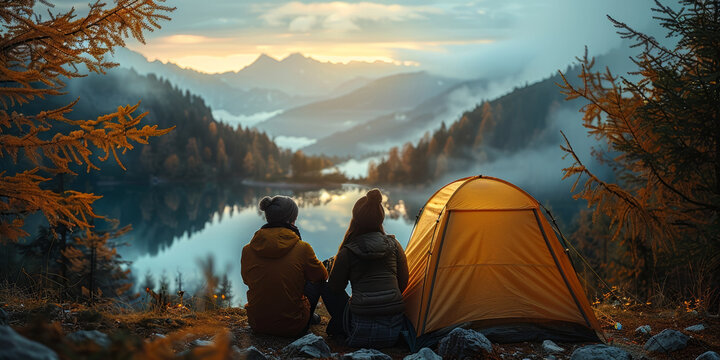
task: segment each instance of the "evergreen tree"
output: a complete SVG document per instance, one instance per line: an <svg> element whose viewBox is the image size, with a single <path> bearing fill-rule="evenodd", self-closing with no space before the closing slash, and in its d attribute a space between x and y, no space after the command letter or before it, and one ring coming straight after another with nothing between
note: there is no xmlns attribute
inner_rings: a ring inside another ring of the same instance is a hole
<svg viewBox="0 0 720 360"><path fill-rule="evenodd" d="M151 272L147 271L141 284L142 291L144 291L148 289L150 290L154 290L156 289L156 285L155 280Z"/></svg>
<svg viewBox="0 0 720 360"><path fill-rule="evenodd" d="M720 5L717 1L684 0L679 2L683 9L677 10L656 1L653 11L674 45L669 47L617 20L610 18L621 37L632 40L641 51L633 60L637 67L637 80L614 75L611 71L597 72L593 70L594 61L586 55L580 60L582 65L581 84L576 85L564 80L563 90L568 99L585 98L583 124L590 134L607 143L606 151L596 150L595 155L602 161L611 161L617 182L603 180L586 167L568 141L563 148L574 162L565 172L564 178L577 176L574 188L585 178L576 196L585 199L598 215L609 216L613 236L628 252L631 261L637 265L632 275L639 290L651 291L652 283L662 281L672 272L679 281L672 288L681 293L686 287L684 283L688 268L708 272L712 279L708 289L718 289L720 282L720 57ZM717 304L717 292L713 301Z"/></svg>
<svg viewBox="0 0 720 360"><path fill-rule="evenodd" d="M222 307L227 307L231 306L232 302L233 295L232 290L232 285L227 276L227 274L224 274L220 283L219 292L219 298L221 299L221 303Z"/></svg>

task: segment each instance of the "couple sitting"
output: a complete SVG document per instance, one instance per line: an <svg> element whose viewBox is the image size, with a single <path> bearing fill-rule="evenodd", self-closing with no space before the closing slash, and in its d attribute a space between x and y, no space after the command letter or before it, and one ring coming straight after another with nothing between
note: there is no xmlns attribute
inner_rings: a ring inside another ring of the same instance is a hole
<svg viewBox="0 0 720 360"><path fill-rule="evenodd" d="M297 336L306 333L314 316L314 310L321 295L331 318L326 329L328 334L345 335L348 346L381 348L394 345L403 326L404 308L402 293L408 283L408 269L404 251L394 236L385 234L383 228L384 212L380 190L373 189L355 203L352 212L352 218L333 263L332 258L327 261L328 269L317 259L311 246L301 240L300 232L294 224L298 214L298 207L292 199L284 196L264 197L258 206L264 211L268 223L256 232L250 243L243 248L241 262L242 278L249 288L246 308L249 323L254 332L284 336ZM352 290L352 298L345 291L349 280Z"/></svg>

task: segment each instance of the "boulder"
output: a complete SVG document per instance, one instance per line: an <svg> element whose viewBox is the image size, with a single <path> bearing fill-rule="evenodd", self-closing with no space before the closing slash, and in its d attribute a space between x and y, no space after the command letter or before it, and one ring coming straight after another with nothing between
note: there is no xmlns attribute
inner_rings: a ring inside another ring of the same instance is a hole
<svg viewBox="0 0 720 360"><path fill-rule="evenodd" d="M214 342L210 340L208 340L196 339L196 340L191 341L189 345L194 348L195 347L204 347L213 346L214 344Z"/></svg>
<svg viewBox="0 0 720 360"><path fill-rule="evenodd" d="M552 354L557 353L561 353L565 351L565 349L559 346L552 341L550 340L544 340L542 344L542 347L545 352Z"/></svg>
<svg viewBox="0 0 720 360"><path fill-rule="evenodd" d="M1 308L0 309L0 326L7 325L9 325L9 317L6 311Z"/></svg>
<svg viewBox="0 0 720 360"><path fill-rule="evenodd" d="M421 349L416 353L407 356L402 360L442 360L442 357L438 355L432 350L426 347Z"/></svg>
<svg viewBox="0 0 720 360"><path fill-rule="evenodd" d="M78 344L83 343L92 343L102 348L106 349L110 347L111 342L109 338L106 334L96 330L80 330L67 335L67 339L73 342Z"/></svg>
<svg viewBox="0 0 720 360"><path fill-rule="evenodd" d="M571 354L571 360L632 360L632 356L624 350L617 347L600 344L589 345L578 348Z"/></svg>
<svg viewBox="0 0 720 360"><path fill-rule="evenodd" d="M699 332L705 330L705 326L702 324L698 324L696 325L690 326L684 329L687 331L694 332Z"/></svg>
<svg viewBox="0 0 720 360"><path fill-rule="evenodd" d="M234 360L266 360L269 358L265 354L253 346L243 349L236 346L232 346L232 354L231 358Z"/></svg>
<svg viewBox="0 0 720 360"><path fill-rule="evenodd" d="M322 337L311 333L296 340L282 349L284 355L283 358L301 357L322 358L330 357L331 352L329 347Z"/></svg>
<svg viewBox="0 0 720 360"><path fill-rule="evenodd" d="M653 352L662 352L667 353L683 349L687 346L688 336L676 330L666 329L650 338L645 344L643 348L648 351Z"/></svg>
<svg viewBox="0 0 720 360"><path fill-rule="evenodd" d="M635 333L639 333L643 335L650 335L651 331L651 329L650 325L642 325L635 329Z"/></svg>
<svg viewBox="0 0 720 360"><path fill-rule="evenodd" d="M359 350L345 354L340 357L341 360L392 360L392 357L377 350L373 349L363 349L365 348Z"/></svg>
<svg viewBox="0 0 720 360"><path fill-rule="evenodd" d="M492 353L492 344L484 335L479 332L470 329L456 328L446 336L440 340L438 347L438 354L444 359L454 358L458 359L471 358L484 358L487 353Z"/></svg>
<svg viewBox="0 0 720 360"><path fill-rule="evenodd" d="M52 350L44 345L21 336L10 327L0 325L0 356L0 360L13 360L17 359L30 360L55 360L59 359L56 353Z"/></svg>
<svg viewBox="0 0 720 360"><path fill-rule="evenodd" d="M708 351L698 356L695 360L720 360L720 355L713 351Z"/></svg>

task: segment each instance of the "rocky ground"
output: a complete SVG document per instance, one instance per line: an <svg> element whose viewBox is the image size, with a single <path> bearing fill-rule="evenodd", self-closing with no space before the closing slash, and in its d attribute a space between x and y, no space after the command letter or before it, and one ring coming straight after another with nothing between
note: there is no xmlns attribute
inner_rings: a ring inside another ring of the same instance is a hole
<svg viewBox="0 0 720 360"><path fill-rule="evenodd" d="M716 317L683 310L629 309L604 305L595 309L603 326L607 340L607 345L541 342L536 343L492 344L480 334L474 331L459 330L449 335L437 347L412 355L406 346L384 349L381 353L345 347L342 338L329 337L323 332L328 318L321 308L322 323L311 327L312 334L300 339L292 339L252 334L243 308L234 308L197 312L181 309L159 312L125 312L106 307L87 308L79 305L34 302L8 303L0 299L0 353L0 359L64 359L87 358L108 360L131 358L164 359L177 358L249 359L310 357L352 359L439 359L438 352L444 358L529 359L695 359L709 351L720 352L720 320ZM716 354L709 353L701 360L720 359Z"/></svg>

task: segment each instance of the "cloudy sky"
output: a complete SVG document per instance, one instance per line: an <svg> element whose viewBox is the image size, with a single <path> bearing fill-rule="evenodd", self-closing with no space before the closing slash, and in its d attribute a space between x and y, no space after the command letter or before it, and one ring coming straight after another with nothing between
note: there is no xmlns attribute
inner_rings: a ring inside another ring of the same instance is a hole
<svg viewBox="0 0 720 360"><path fill-rule="evenodd" d="M148 35L146 45L131 43L129 47L152 60L157 59L211 73L238 70L252 62L261 52L280 59L296 51L323 61L344 62L353 60L376 61L390 61L455 76L475 76L501 71L542 72L546 75L570 63L588 44L591 52L599 54L621 43L607 19L606 13L642 29L650 24L651 0L493 0L437 1L423 0L401 1L307 1L167 0L168 5L177 7L171 22L164 23L163 28ZM79 11L86 7L86 3L73 3ZM61 1L59 5L66 7L72 3Z"/></svg>

